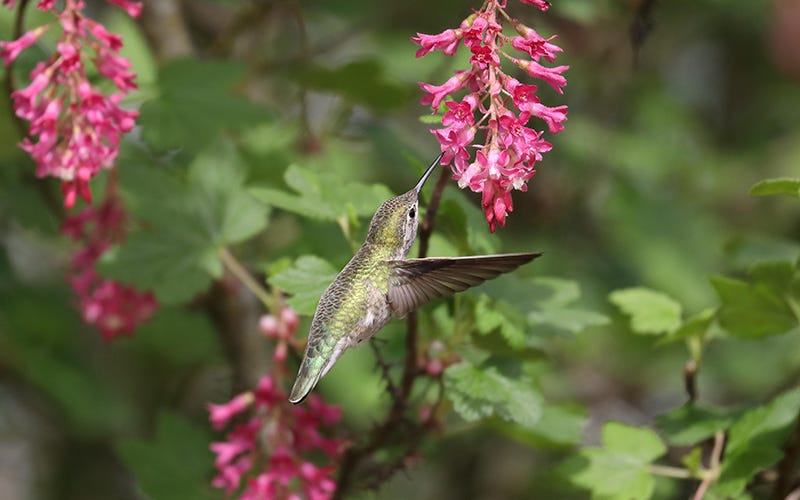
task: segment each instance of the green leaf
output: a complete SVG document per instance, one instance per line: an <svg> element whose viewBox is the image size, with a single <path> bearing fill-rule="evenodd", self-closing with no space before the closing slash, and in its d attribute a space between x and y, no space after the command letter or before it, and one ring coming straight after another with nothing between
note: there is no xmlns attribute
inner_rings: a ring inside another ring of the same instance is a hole
<svg viewBox="0 0 800 500"><path fill-rule="evenodd" d="M631 327L634 332L642 334L653 334L657 335L674 331L681 325L681 307L679 303L665 294L645 288L629 288L612 292L608 299L620 308L623 312L631 317Z"/></svg>
<svg viewBox="0 0 800 500"><path fill-rule="evenodd" d="M539 311L533 311L528 315L528 320L531 325L548 325L560 330L564 330L573 334L578 334L591 327L605 325L609 323L609 319L604 315L593 311L571 308L556 308Z"/></svg>
<svg viewBox="0 0 800 500"><path fill-rule="evenodd" d="M603 448L585 448L580 451L580 456L588 460L588 465L582 470L575 472L570 479L577 485L592 491L594 497L617 499L649 499L655 488L655 480L648 471L648 465L666 453L667 449L658 436L652 430L633 427L610 421L604 426L601 439Z"/></svg>
<svg viewBox="0 0 800 500"><path fill-rule="evenodd" d="M711 277L711 282L722 303L719 312L719 323L733 335L747 337L757 337L784 333L797 327L800 313L800 274L794 264L783 261L761 263L752 267L749 274L749 282L725 277Z"/></svg>
<svg viewBox="0 0 800 500"><path fill-rule="evenodd" d="M800 388L787 392L776 398L770 404L750 410L741 416L730 428L720 478L710 491L721 497L732 497L741 493L754 475L779 461L783 455L783 447L785 441L796 425L800 408Z"/></svg>
<svg viewBox="0 0 800 500"><path fill-rule="evenodd" d="M531 280L540 290L535 293L534 299L537 306L545 309L563 307L567 306L577 301L580 297L580 286L574 281L552 277L537 277Z"/></svg>
<svg viewBox="0 0 800 500"><path fill-rule="evenodd" d="M580 406L546 404L542 405L542 415L534 425L529 427L511 426L501 421L492 422L492 427L518 441L538 447L561 447L577 445L583 438L583 432L587 419L586 410Z"/></svg>
<svg viewBox="0 0 800 500"><path fill-rule="evenodd" d="M708 332L710 327L717 315L718 308L708 308L690 317L678 328L663 338L664 343L692 338L703 339Z"/></svg>
<svg viewBox="0 0 800 500"><path fill-rule="evenodd" d="M265 203L303 216L322 220L337 221L348 216L352 212L359 216L372 216L381 203L393 195L385 186L378 184L367 185L355 182L345 182L338 175L325 172L317 172L294 165L287 169L284 177L286 184L299 194L291 194L281 190L265 187L257 187L250 190L253 196Z"/></svg>
<svg viewBox="0 0 800 500"><path fill-rule="evenodd" d="M140 120L144 140L155 148L161 150L178 148L190 151L200 150L215 139L222 130L240 130L254 126L270 119L270 115L247 99L232 92L233 86L244 79L246 67L239 62L185 59L170 61L160 67L158 77L159 97L142 104Z"/></svg>
<svg viewBox="0 0 800 500"><path fill-rule="evenodd" d="M473 421L492 416L530 428L536 425L542 413L542 401L540 395L531 384L521 380L511 379L502 374L493 366L475 366L466 361L447 367L444 373L444 379L447 395L452 402L457 413L467 421Z"/></svg>
<svg viewBox="0 0 800 500"><path fill-rule="evenodd" d="M442 115L436 114L427 114L419 116L419 121L424 124L433 125L441 125L442 119Z"/></svg>
<svg viewBox="0 0 800 500"><path fill-rule="evenodd" d="M727 430L739 414L735 412L727 412L710 408L706 408L691 404L687 404L658 417L657 422L658 427L670 443L679 446L686 446L695 444L714 435L717 432Z"/></svg>
<svg viewBox="0 0 800 500"><path fill-rule="evenodd" d="M553 333L559 335L565 332L572 334L577 334L593 326L601 326L608 323L607 317L599 313L571 306L580 298L580 287L576 282L554 277L538 277L524 282L525 290L512 290L508 293L515 295L525 296L524 304L518 301L519 306L532 311L527 314L527 322L532 328L537 338L544 338L544 334Z"/></svg>
<svg viewBox="0 0 800 500"><path fill-rule="evenodd" d="M326 261L316 256L307 255L299 257L291 267L275 274L268 279L270 284L279 288L291 295L287 300L288 304L300 314L313 315L320 297L329 284L333 281L338 273L336 269Z"/></svg>
<svg viewBox="0 0 800 500"><path fill-rule="evenodd" d="M207 288L212 280L221 277L222 269L213 248L208 247L208 242L192 231L192 227L186 224L180 224L171 233L154 227L134 233L122 245L114 247L104 254L98 263L98 270L105 277L126 283L134 284L138 290L152 290L160 302L171 304L182 302L192 298L195 294Z"/></svg>
<svg viewBox="0 0 800 500"><path fill-rule="evenodd" d="M200 499L214 499L220 496L211 490L209 480L212 470L212 456L208 448L211 437L204 428L195 425L176 415L164 412L159 415L155 436L152 440L132 439L124 439L117 443L116 449L122 460L135 474L141 488L150 498L161 500L178 500L187 498Z"/></svg>
<svg viewBox="0 0 800 500"><path fill-rule="evenodd" d="M479 334L486 335L498 331L507 342L511 348L517 350L525 347L526 341L526 334L524 321L516 310L509 305L502 301L494 300L483 294L479 298L475 307L474 313L475 317L475 326Z"/></svg>
<svg viewBox="0 0 800 500"><path fill-rule="evenodd" d="M220 249L248 238L262 230L267 224L268 208L252 198L244 188L245 169L234 149L227 142L213 145L192 163L185 178L181 178L180 173L141 164L120 169L121 188L129 209L146 224L131 233L124 243L104 254L99 264L100 271L104 276L135 285L141 290L152 290L160 301L166 303L178 303L189 299L209 286L211 280L220 277L223 269L217 254Z"/></svg>
<svg viewBox="0 0 800 500"><path fill-rule="evenodd" d="M699 471L703 470L702 459L702 449L699 447L695 447L688 453L682 457L681 462L692 474L697 475Z"/></svg>
<svg viewBox="0 0 800 500"><path fill-rule="evenodd" d="M796 197L800 197L800 178L774 178L770 179L765 179L752 186L749 192L750 196L757 196L786 195Z"/></svg>

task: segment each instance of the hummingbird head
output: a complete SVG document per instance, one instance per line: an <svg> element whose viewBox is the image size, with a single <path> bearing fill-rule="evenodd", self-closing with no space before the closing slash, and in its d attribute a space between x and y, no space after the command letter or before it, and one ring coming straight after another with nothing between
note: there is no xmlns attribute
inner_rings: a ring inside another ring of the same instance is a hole
<svg viewBox="0 0 800 500"><path fill-rule="evenodd" d="M405 193L390 199L381 204L372 219L366 239L366 243L384 245L397 250L391 258L404 258L415 240L418 226L419 212L418 201L420 192L425 182L440 161L442 154L440 154L423 175L414 188Z"/></svg>

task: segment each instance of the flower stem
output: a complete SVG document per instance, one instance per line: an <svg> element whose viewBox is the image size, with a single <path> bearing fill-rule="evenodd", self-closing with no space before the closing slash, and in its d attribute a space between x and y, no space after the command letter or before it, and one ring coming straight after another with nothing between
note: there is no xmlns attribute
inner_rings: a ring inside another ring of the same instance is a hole
<svg viewBox="0 0 800 500"><path fill-rule="evenodd" d="M647 468L648 472L652 474L667 477L682 479L688 479L692 477L692 473L688 469L669 466L651 464Z"/></svg>
<svg viewBox="0 0 800 500"><path fill-rule="evenodd" d="M264 305L268 310L275 311L280 311L278 302L275 297L269 294L265 288L259 284L240 262L231 254L226 246L219 250L218 254L224 266L246 286Z"/></svg>

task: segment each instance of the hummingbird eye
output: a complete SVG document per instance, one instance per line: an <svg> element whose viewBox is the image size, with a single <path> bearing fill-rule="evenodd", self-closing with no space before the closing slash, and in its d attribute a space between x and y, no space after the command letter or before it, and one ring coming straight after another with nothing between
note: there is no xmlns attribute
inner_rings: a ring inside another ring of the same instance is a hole
<svg viewBox="0 0 800 500"><path fill-rule="evenodd" d="M414 218L416 213L415 209L413 206L409 211L409 218Z"/></svg>

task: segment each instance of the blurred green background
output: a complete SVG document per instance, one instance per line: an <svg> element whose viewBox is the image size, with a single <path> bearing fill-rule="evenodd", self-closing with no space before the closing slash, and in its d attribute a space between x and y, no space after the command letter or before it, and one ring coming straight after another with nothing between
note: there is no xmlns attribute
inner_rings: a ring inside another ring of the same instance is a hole
<svg viewBox="0 0 800 500"><path fill-rule="evenodd" d="M606 299L609 291L630 286L646 286L671 294L691 314L717 303L708 275L740 275L752 262L800 256L800 207L790 198L748 198L748 189L761 178L800 175L800 1L705 0L664 2L556 0L547 15L511 0L509 9L544 35L556 34L564 52L558 63L570 65L565 96L541 87L545 105L569 104L567 128L555 137L526 193L514 193L515 206L506 226L491 237L477 209L470 212L469 229L491 249L546 253L522 274L529 276L555 276L581 284L581 306L610 316L609 325L547 339L548 355L537 375L548 400L574 407L575 422L562 422L580 443L596 443L599 425L609 419L642 425L685 400L682 370L687 355L682 345L656 346L652 339L631 334L625 321ZM433 159L439 148L421 117L419 81L440 83L466 62L463 54L447 59L435 53L418 60L409 36L455 27L476 5L459 0L386 2L367 0L256 1L230 0L182 2L146 0L144 18L135 22L101 2L90 2L89 12L123 35L141 89L126 102L142 109L141 126L132 137L164 152L161 161L182 157L234 129L252 185L281 185L285 168L294 163L365 183L382 182L394 192L406 191L419 174L408 165ZM58 234L58 221L29 177L35 166L19 149L7 99L0 100L0 497L12 499L141 499L139 484L210 478L208 443L212 438L203 403L228 399L232 385L223 336L202 301L166 306L132 337L106 342L81 322L64 276L71 243ZM583 498L586 493L569 488L557 473L558 464L572 453L564 444L510 435L499 425L469 426L455 420L425 442L420 459L369 498ZM715 406L759 402L796 383L800 374L800 332L755 340L721 338L708 350L699 378L700 399ZM335 224L307 219L274 210L267 231L241 249L250 264L263 270L284 258L317 253L340 267L353 252ZM319 386L330 402L343 405L345 423L353 429L365 429L382 414L380 383L368 348L354 353ZM18 61L19 77L53 48L47 38ZM120 169L136 169L141 160L129 148L120 155ZM0 9L0 32L6 40L12 31L13 12ZM393 324L380 336L401 343L402 324ZM177 489L169 498L219 497ZM663 498L687 496L665 484L657 492ZM29 10L28 26L49 20ZM432 253L454 251L443 239ZM451 182L445 197L463 198ZM464 193L474 207L480 196ZM39 181L56 191L54 180Z"/></svg>

